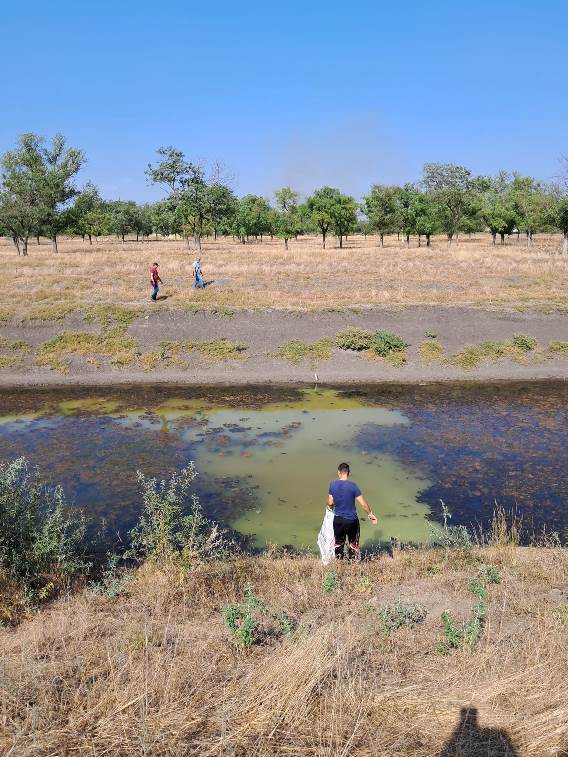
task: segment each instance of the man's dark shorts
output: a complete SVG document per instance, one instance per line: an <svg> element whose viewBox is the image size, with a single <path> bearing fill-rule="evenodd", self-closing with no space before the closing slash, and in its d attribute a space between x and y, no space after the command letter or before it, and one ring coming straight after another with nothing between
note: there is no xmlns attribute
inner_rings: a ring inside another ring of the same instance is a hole
<svg viewBox="0 0 568 757"><path fill-rule="evenodd" d="M345 540L348 539L348 558L356 557L359 553L360 522L358 518L352 519L347 519L340 516L335 516L333 523L335 543L335 556L339 559L343 559L344 553Z"/></svg>

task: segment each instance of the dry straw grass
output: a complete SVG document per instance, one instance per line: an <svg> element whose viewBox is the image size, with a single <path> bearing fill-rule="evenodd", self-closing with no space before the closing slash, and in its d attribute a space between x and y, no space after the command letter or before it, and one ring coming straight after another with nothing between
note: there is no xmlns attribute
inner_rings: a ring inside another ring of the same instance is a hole
<svg viewBox="0 0 568 757"><path fill-rule="evenodd" d="M565 694L565 673L568 666L568 623L558 608L558 591L567 584L568 560L565 549L519 548L510 543L464 551L397 552L395 559L385 556L363 563L338 565L338 588L329 595L321 589L324 570L316 559L283 557L239 558L185 574L143 566L129 587L129 596L107 599L84 593L59 600L15 629L0 631L0 643L3 654L0 709L0 750L7 755L304 755L416 755L422 757L438 754L456 727L461 707L477 708L480 728L504 730L519 755L558 755L568 744L568 707ZM246 583L272 607L285 610L301 628L293 640L271 637L243 653L232 647L219 610L225 602L240 601ZM471 606L469 580L484 562L494 565L502 575L501 585L491 587L488 621L478 648L442 656L435 651L441 636L440 612L447 607L457 617L466 618ZM399 597L423 604L429 612L424 625L383 634L376 610ZM506 754L502 751L470 751L476 734L469 733L469 754Z"/></svg>
<svg viewBox="0 0 568 757"><path fill-rule="evenodd" d="M54 255L49 244L31 245L29 258L18 257L8 240L0 241L0 258L5 275L10 284L10 309L2 313L2 318L25 314L34 307L33 318L45 313L50 318L60 318L65 309L100 303L120 303L137 307L150 299L148 265L158 259L166 297L157 307L215 309L221 312L240 307L265 307L307 309L379 304L446 303L505 304L526 307L536 304L549 309L567 308L568 256L559 255L560 237L542 235L529 250L522 241L511 240L506 246L493 246L485 233L472 238L463 237L449 248L444 239L436 237L431 247L407 248L394 237L387 238L385 248L378 248L374 238L350 237L344 249L329 247L324 251L317 236L292 240L287 252L279 239L243 245L229 239L205 240L202 255L205 279L214 283L204 291L193 291L191 269L193 254L182 241L168 240L122 244L113 239L104 239L91 246L78 239L62 240L59 255Z"/></svg>

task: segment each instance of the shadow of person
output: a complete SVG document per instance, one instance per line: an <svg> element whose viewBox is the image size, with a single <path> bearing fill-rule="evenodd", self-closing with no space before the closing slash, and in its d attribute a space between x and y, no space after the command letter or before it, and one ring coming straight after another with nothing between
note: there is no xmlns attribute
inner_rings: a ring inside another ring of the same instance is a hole
<svg viewBox="0 0 568 757"><path fill-rule="evenodd" d="M159 301L168 299L171 296L169 295L158 295L156 299L156 301Z"/></svg>
<svg viewBox="0 0 568 757"><path fill-rule="evenodd" d="M460 721L454 731L438 753L438 757L518 757L518 753L506 731L501 729L480 727L478 720L478 712L476 708L461 707Z"/></svg>

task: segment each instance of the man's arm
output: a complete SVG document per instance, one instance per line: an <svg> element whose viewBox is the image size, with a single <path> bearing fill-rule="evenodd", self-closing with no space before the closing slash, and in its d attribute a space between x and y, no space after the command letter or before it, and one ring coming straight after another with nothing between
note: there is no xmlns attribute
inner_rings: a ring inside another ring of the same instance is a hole
<svg viewBox="0 0 568 757"><path fill-rule="evenodd" d="M364 511L368 514L368 518L371 523L375 525L377 524L377 518L372 512L370 507L363 496L361 495L356 498L357 502Z"/></svg>
<svg viewBox="0 0 568 757"><path fill-rule="evenodd" d="M333 510L334 506L334 502L333 495L329 494L328 495L328 501L327 505L330 510Z"/></svg>

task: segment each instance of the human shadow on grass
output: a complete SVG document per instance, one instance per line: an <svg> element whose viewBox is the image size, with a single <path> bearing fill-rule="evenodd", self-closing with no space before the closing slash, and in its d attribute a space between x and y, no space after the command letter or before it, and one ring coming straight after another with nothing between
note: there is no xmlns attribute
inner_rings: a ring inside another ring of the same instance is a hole
<svg viewBox="0 0 568 757"><path fill-rule="evenodd" d="M464 706L461 710L460 721L447 741L436 754L441 757L520 757L510 738L505 730L496 728L484 728L479 725L477 708Z"/></svg>

